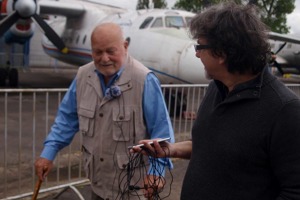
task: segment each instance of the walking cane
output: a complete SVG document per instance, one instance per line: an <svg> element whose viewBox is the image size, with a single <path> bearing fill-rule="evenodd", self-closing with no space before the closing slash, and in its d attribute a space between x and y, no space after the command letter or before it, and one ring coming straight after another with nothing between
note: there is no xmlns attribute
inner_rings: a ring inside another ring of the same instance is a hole
<svg viewBox="0 0 300 200"><path fill-rule="evenodd" d="M32 200L36 200L39 192L40 187L41 187L42 182L39 178L38 181L36 183L33 196L32 199Z"/></svg>

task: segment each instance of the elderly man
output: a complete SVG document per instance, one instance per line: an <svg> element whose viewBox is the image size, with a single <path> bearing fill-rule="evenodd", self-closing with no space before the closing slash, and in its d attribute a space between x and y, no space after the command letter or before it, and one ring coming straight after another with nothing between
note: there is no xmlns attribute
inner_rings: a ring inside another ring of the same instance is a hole
<svg viewBox="0 0 300 200"><path fill-rule="evenodd" d="M92 199L115 199L119 194L119 188L118 177L128 162L130 156L127 147L144 138L160 138L171 137L171 141L174 141L174 135L158 79L151 71L129 55L127 51L128 43L123 37L122 29L117 25L112 23L105 23L96 27L91 36L91 41L93 62L80 67L76 77L72 83L59 108L57 116L50 132L44 144L44 149L35 164L38 177L42 180L49 172L52 167L52 163L58 151L70 143L76 132L83 133L83 142L82 146L86 172L91 182L93 192ZM146 197L151 197L153 189L163 187L164 181L157 181L159 177L164 175L164 166L173 167L169 159L167 163L158 159L155 164L151 161L147 177L139 184L140 188L155 183L154 187L147 187L144 192ZM130 192L135 194L129 199L141 199L138 193ZM139 177L133 177L135 184Z"/></svg>

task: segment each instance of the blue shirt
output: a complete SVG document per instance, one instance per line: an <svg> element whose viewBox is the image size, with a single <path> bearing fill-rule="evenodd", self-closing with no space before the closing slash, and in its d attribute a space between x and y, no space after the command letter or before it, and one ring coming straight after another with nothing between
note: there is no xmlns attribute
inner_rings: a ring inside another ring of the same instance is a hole
<svg viewBox="0 0 300 200"><path fill-rule="evenodd" d="M58 151L70 144L74 136L79 130L79 123L77 111L76 88L76 79L74 79L70 86L61 103L54 123L51 128L51 130L44 143L44 148L40 156L49 160L53 160L58 152ZM151 138L162 138L171 137L171 142L175 142L174 134L168 112L165 104L163 95L161 91L160 83L156 76L152 73L148 73L144 84L143 99L143 105L144 117L148 134L149 132ZM104 83L104 76L97 71L96 72L100 80L103 93L113 84L115 80L119 78L123 71L122 67L110 80L106 86ZM165 159L160 159L156 169L159 165L159 170L164 176L164 166L167 165L171 168L173 168L172 162L168 159L166 163ZM150 165L149 173L153 174L152 170Z"/></svg>

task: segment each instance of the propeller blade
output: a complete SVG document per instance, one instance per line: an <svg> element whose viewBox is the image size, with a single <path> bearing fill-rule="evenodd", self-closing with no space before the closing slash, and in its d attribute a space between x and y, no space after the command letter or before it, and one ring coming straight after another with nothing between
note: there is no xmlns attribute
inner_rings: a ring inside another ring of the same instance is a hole
<svg viewBox="0 0 300 200"><path fill-rule="evenodd" d="M69 51L62 40L52 28L39 16L40 15L35 14L32 16L39 25L43 30L48 39L63 53L67 53Z"/></svg>
<svg viewBox="0 0 300 200"><path fill-rule="evenodd" d="M281 75L284 75L284 72L279 63L275 60L274 63L274 65L277 69Z"/></svg>
<svg viewBox="0 0 300 200"><path fill-rule="evenodd" d="M279 53L285 46L287 43L288 42L284 42L280 47L275 53L275 55Z"/></svg>
<svg viewBox="0 0 300 200"><path fill-rule="evenodd" d="M20 16L19 15L17 12L18 11L14 11L12 14L7 17L4 18L0 23L0 37L2 37L5 32L18 20Z"/></svg>

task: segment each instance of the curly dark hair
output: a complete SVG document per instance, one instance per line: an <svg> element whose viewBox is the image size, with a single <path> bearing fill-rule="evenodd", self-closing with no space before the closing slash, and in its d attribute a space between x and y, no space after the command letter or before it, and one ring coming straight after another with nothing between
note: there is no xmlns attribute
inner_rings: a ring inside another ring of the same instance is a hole
<svg viewBox="0 0 300 200"><path fill-rule="evenodd" d="M207 40L208 44L212 46L212 53L217 56L224 54L227 56L228 72L233 73L237 72L241 74L249 73L256 74L260 73L267 64L270 50L270 45L268 41L268 27L260 20L257 7L253 5L238 5L232 2L228 2L209 7L208 9L196 15L192 20L190 24L190 31L193 38L196 39L202 37Z"/></svg>

